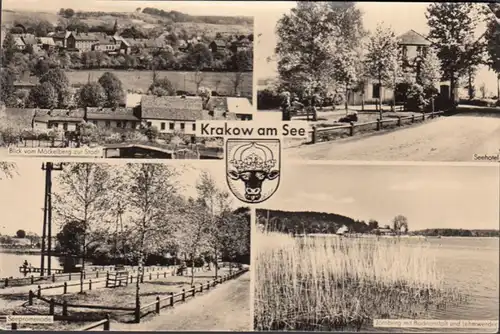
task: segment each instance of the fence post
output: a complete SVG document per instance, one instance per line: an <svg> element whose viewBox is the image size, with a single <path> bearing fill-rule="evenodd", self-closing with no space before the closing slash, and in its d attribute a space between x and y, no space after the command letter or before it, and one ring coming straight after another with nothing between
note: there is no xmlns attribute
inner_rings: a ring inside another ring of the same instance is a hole
<svg viewBox="0 0 500 334"><path fill-rule="evenodd" d="M192 286L192 297L194 297L196 293L196 286Z"/></svg>
<svg viewBox="0 0 500 334"><path fill-rule="evenodd" d="M411 122L414 123L415 121L415 116L416 115L412 114Z"/></svg>
<svg viewBox="0 0 500 334"><path fill-rule="evenodd" d="M68 276L69 276L69 279L71 282L72 278L71 271Z"/></svg>
<svg viewBox="0 0 500 334"><path fill-rule="evenodd" d="M158 295L156 298L156 313L159 314L160 314L160 298Z"/></svg>
<svg viewBox="0 0 500 334"><path fill-rule="evenodd" d="M207 290L210 290L210 286L211 284L209 280L206 282L208 282L207 285Z"/></svg>
<svg viewBox="0 0 500 334"><path fill-rule="evenodd" d="M55 274L52 274L52 282L55 282Z"/></svg>
<svg viewBox="0 0 500 334"><path fill-rule="evenodd" d="M377 120L377 125L376 129L378 132L381 128L381 120L379 117Z"/></svg>
<svg viewBox="0 0 500 334"><path fill-rule="evenodd" d="M184 303L186 295L185 294L185 289L182 289L182 300Z"/></svg>
<svg viewBox="0 0 500 334"><path fill-rule="evenodd" d="M29 290L28 301L28 305L31 305L29 306L33 305L33 291L31 290Z"/></svg>
<svg viewBox="0 0 500 334"><path fill-rule="evenodd" d="M105 287L107 288L108 287L109 277L109 272L107 272L106 275L106 283Z"/></svg>
<svg viewBox="0 0 500 334"><path fill-rule="evenodd" d="M63 285L63 294L66 294L67 292L67 282L64 282Z"/></svg>
<svg viewBox="0 0 500 334"><path fill-rule="evenodd" d="M62 310L62 314L63 316L67 316L68 314L68 309L67 311L68 306L67 305L67 301L65 300L63 301Z"/></svg>
<svg viewBox="0 0 500 334"><path fill-rule="evenodd" d="M37 290L37 297L40 298L41 296L41 287L42 286L38 285Z"/></svg>
<svg viewBox="0 0 500 334"><path fill-rule="evenodd" d="M34 284L34 277L35 276L31 275L31 284Z"/></svg>
<svg viewBox="0 0 500 334"><path fill-rule="evenodd" d="M315 144L317 141L317 130L316 125L313 125L312 128L313 132L312 133L312 144Z"/></svg>
<svg viewBox="0 0 500 334"><path fill-rule="evenodd" d="M140 277L141 283L144 283L144 275L143 273Z"/></svg>
<svg viewBox="0 0 500 334"><path fill-rule="evenodd" d="M402 124L401 120L401 116L398 116L398 119L397 126L401 126Z"/></svg>
<svg viewBox="0 0 500 334"><path fill-rule="evenodd" d="M135 323L140 323L140 302L136 304L136 308L134 314L135 312Z"/></svg>
<svg viewBox="0 0 500 334"><path fill-rule="evenodd" d="M5 278L5 287L9 287L8 286L9 279L7 278Z"/></svg>
<svg viewBox="0 0 500 334"><path fill-rule="evenodd" d="M425 112L422 112L422 121L425 121Z"/></svg>
<svg viewBox="0 0 500 334"><path fill-rule="evenodd" d="M350 136L353 136L354 132L354 126L355 128L354 122L350 122Z"/></svg>
<svg viewBox="0 0 500 334"><path fill-rule="evenodd" d="M93 290L92 289L92 281L90 278L89 283L89 291Z"/></svg>
<svg viewBox="0 0 500 334"><path fill-rule="evenodd" d="M173 308L174 304L174 293L172 292L170 292L170 306L172 306Z"/></svg>
<svg viewBox="0 0 500 334"><path fill-rule="evenodd" d="M99 271L96 271L96 279L99 278Z"/></svg>
<svg viewBox="0 0 500 334"><path fill-rule="evenodd" d="M110 329L110 319L109 314L106 314L105 318L106 320L105 324L104 322L103 330L105 331L109 331Z"/></svg>
<svg viewBox="0 0 500 334"><path fill-rule="evenodd" d="M49 315L54 315L55 311L54 309L55 307L55 303L54 298L52 298L50 299L49 310Z"/></svg>

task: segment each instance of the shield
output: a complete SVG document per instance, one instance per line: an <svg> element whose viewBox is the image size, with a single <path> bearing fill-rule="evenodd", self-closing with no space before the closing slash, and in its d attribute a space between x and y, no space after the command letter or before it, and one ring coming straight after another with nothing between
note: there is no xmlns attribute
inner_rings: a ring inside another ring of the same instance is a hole
<svg viewBox="0 0 500 334"><path fill-rule="evenodd" d="M227 139L226 144L226 178L231 192L241 201L252 204L262 203L271 197L276 191L279 185L281 174L281 147L279 139Z"/></svg>

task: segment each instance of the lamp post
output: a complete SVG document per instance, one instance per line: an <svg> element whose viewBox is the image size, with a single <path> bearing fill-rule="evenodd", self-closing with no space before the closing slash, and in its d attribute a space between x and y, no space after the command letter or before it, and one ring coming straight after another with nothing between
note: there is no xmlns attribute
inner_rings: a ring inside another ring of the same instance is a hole
<svg viewBox="0 0 500 334"><path fill-rule="evenodd" d="M47 257L47 272L49 276L51 273L51 267L52 245L52 171L63 171L63 163L56 163L49 162L45 163L42 163L42 168L45 172L45 190L44 213L42 241L41 268L40 272L43 277L45 268L44 264L45 248L46 248ZM47 238L47 248L45 245L45 238Z"/></svg>

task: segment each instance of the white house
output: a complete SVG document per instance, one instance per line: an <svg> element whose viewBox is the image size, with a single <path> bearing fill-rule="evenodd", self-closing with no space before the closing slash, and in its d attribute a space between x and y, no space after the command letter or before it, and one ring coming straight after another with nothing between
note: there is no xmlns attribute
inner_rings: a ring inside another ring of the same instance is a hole
<svg viewBox="0 0 500 334"><path fill-rule="evenodd" d="M86 113L85 117L86 121L94 124L98 127L105 128L114 128L131 129L135 129L140 125L140 120L135 114L133 108L126 108L122 107L114 108L89 107L86 109Z"/></svg>
<svg viewBox="0 0 500 334"><path fill-rule="evenodd" d="M59 129L65 131L76 131L77 125L84 121L85 111L84 109L77 109L73 110L63 109L36 109L34 114L33 121L33 128L42 130L53 129Z"/></svg>
<svg viewBox="0 0 500 334"><path fill-rule="evenodd" d="M338 235L343 235L348 232L348 227L344 225L338 229L336 233Z"/></svg>

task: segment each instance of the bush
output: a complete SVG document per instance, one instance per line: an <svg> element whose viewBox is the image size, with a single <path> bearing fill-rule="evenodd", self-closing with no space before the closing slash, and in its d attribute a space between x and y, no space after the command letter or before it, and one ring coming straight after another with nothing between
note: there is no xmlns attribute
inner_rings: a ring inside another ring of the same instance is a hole
<svg viewBox="0 0 500 334"><path fill-rule="evenodd" d="M263 90L259 90L257 93L257 107L259 110L263 110L278 109L281 107L282 98L278 93L273 90L269 89L265 89Z"/></svg>
<svg viewBox="0 0 500 334"><path fill-rule="evenodd" d="M358 117L356 113L351 113L339 119L339 122L345 123L356 122L358 121Z"/></svg>
<svg viewBox="0 0 500 334"><path fill-rule="evenodd" d="M194 259L194 267L203 267L204 263L204 260L200 257ZM186 260L185 263L187 267L191 267L192 265L192 261L190 260Z"/></svg>

